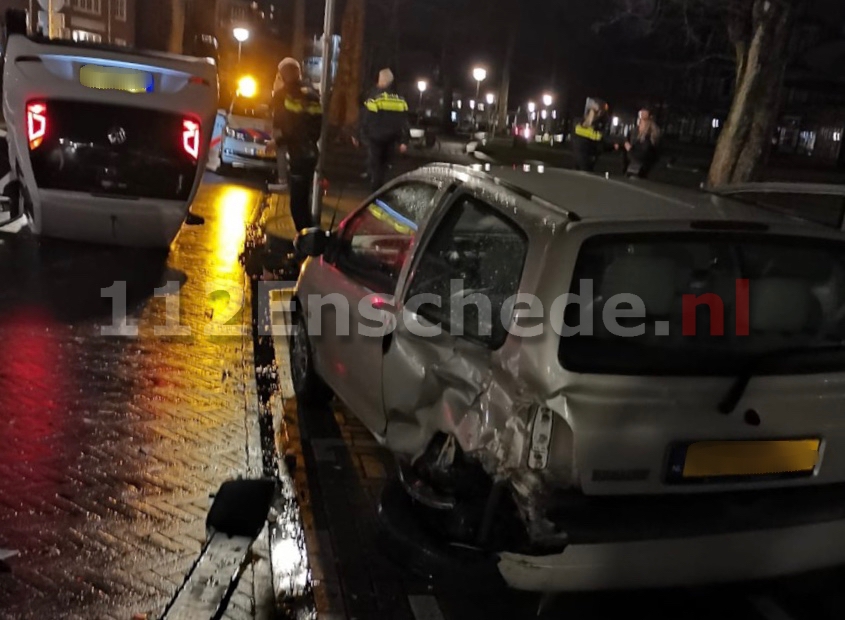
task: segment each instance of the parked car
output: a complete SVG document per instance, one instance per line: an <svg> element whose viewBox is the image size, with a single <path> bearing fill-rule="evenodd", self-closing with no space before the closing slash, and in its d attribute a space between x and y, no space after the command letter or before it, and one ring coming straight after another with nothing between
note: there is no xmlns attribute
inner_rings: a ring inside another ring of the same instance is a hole
<svg viewBox="0 0 845 620"><path fill-rule="evenodd" d="M213 133L207 167L214 172L225 174L236 168L268 174L273 174L276 170L276 148L272 136L272 121L269 103L259 103L252 99L236 97L229 110L218 110Z"/></svg>
<svg viewBox="0 0 845 620"><path fill-rule="evenodd" d="M12 33L9 37L5 57L3 109L8 128L8 145L13 181L5 190L16 214L27 213L30 229L36 234L74 240L130 246L168 247L183 224L204 170L217 101L217 71L213 60L35 37Z"/></svg>
<svg viewBox="0 0 845 620"><path fill-rule="evenodd" d="M840 422L845 401L845 241L837 231L707 193L545 168L476 170L435 164L396 179L346 218L334 232L310 230L298 237L298 248L308 254L296 288L290 349L294 389L301 400L316 403L335 394L398 459L403 484L415 507L413 514L454 547L478 549L511 587L538 592L684 585L771 577L845 563L845 428ZM343 302L350 308L351 326L347 337L337 319Z"/></svg>

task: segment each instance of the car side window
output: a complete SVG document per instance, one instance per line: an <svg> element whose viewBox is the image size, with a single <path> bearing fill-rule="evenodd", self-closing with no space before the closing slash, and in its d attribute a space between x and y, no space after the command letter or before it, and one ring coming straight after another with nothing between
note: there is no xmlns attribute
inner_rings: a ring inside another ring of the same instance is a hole
<svg viewBox="0 0 845 620"><path fill-rule="evenodd" d="M335 266L346 275L376 293L391 294L395 292L400 274L407 257L414 236L420 223L433 206L433 200L438 191L437 186L420 182L413 182L400 185L378 196L368 205L350 218L341 229L334 258Z"/></svg>
<svg viewBox="0 0 845 620"><path fill-rule="evenodd" d="M467 195L458 198L438 227L421 256L406 296L406 307L452 334L480 343L493 350L505 343L510 316L503 321L502 310L507 300L518 293L528 248L528 238L521 229L493 207L474 197Z"/></svg>

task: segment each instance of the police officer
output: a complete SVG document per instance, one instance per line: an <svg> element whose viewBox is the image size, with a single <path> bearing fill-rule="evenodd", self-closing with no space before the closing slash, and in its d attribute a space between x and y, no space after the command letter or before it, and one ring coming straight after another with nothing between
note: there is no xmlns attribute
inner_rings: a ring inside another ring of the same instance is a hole
<svg viewBox="0 0 845 620"><path fill-rule="evenodd" d="M372 188L374 192L384 184L386 171L394 152L398 149L402 154L406 152L410 141L409 108L407 102L393 87L394 79L393 73L388 69L383 69L379 74L377 89L365 100L361 126L361 137L369 151L369 174Z"/></svg>
<svg viewBox="0 0 845 620"><path fill-rule="evenodd" d="M576 158L576 169L590 172L594 170L599 155L605 148L605 135L608 105L603 102L589 98L584 118L575 126L572 138L573 148Z"/></svg>
<svg viewBox="0 0 845 620"><path fill-rule="evenodd" d="M278 154L280 170L286 170L290 197L291 215L298 231L313 226L310 204L310 193L319 155L319 144L322 122L322 109L319 95L302 81L301 67L294 58L285 58L279 65L272 106L273 110L273 124L277 143L279 147Z"/></svg>

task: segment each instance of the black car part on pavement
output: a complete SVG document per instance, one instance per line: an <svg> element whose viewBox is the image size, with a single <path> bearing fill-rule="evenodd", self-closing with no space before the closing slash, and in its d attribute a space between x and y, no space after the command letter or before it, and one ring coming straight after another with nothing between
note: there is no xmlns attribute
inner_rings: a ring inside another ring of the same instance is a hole
<svg viewBox="0 0 845 620"><path fill-rule="evenodd" d="M248 559L252 544L263 528L276 490L276 482L271 479L226 481L219 489L207 517L206 524L209 537L199 557L162 615L160 620L215 620L223 616Z"/></svg>

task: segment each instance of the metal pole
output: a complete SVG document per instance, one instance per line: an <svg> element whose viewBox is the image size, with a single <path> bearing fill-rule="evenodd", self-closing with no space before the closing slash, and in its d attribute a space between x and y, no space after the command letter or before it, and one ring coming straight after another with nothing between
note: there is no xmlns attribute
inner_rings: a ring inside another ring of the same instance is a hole
<svg viewBox="0 0 845 620"><path fill-rule="evenodd" d="M240 65L241 60L242 44L242 43L239 39L238 44L238 65Z"/></svg>
<svg viewBox="0 0 845 620"><path fill-rule="evenodd" d="M325 0L324 29L322 47L321 96L321 104L324 114L319 145L319 156L312 186L311 206L312 224L320 228L321 220L322 196L321 182L323 175L323 167L327 142L328 124L325 118L327 114L330 100L330 82L331 76L333 23L335 0Z"/></svg>

